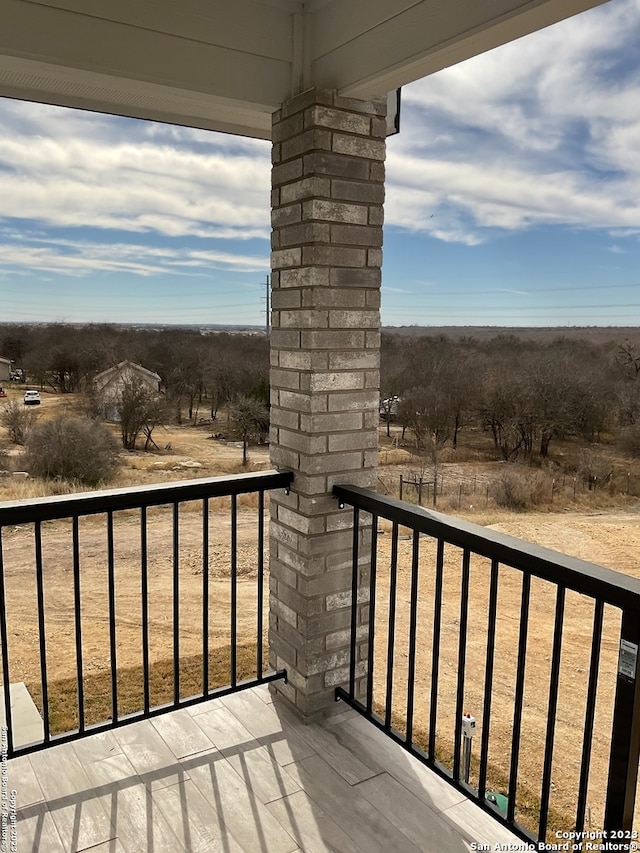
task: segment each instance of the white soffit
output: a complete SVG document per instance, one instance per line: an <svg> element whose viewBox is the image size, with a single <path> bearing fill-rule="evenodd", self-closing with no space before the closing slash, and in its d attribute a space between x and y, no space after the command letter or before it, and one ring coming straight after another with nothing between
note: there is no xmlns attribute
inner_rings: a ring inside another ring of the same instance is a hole
<svg viewBox="0 0 640 853"><path fill-rule="evenodd" d="M271 113L292 95L311 86L336 89L345 95L362 98L383 95L402 85L596 5L603 0L336 0L73 0L0 0L0 95L266 138L270 135Z"/></svg>

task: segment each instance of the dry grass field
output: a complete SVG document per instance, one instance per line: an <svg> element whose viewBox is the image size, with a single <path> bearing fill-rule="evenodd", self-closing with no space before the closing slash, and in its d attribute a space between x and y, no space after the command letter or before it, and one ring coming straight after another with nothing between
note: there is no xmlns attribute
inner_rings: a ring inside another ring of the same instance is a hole
<svg viewBox="0 0 640 853"><path fill-rule="evenodd" d="M603 498L598 502L557 505L535 513L513 513L487 506L459 508L470 518L508 533L640 578L640 516L636 500L622 496L618 502ZM593 609L582 597L568 592L564 626L559 706L553 769L551 826L567 829L575 809ZM43 537L48 666L52 687L52 724L59 729L75 724L75 649L70 522L45 524ZM519 770L521 793L518 815L525 823L535 811L543 762L555 593L548 583L533 582L522 741ZM116 486L240 472L241 446L210 437L221 428L214 423L205 427L179 426L160 428L154 434L161 452L124 454ZM104 518L97 517L81 521L83 651L90 716L97 720L109 705L109 636L107 616L107 557ZM117 655L123 711L141 707L140 529L136 513L120 513L115 528ZM24 681L39 701L39 665L32 530L18 527L3 533L12 680ZM490 741L490 784L500 790L508 776L521 581L517 571L500 569L498 627ZM149 514L150 651L153 671L152 702L166 701L172 688L172 536L170 511L161 508ZM202 638L202 519L198 509L185 506L181 512L179 560L182 694L189 695L200 689ZM230 571L228 502L220 501L210 513L209 614L211 629L209 652L213 679L228 680ZM451 547L446 552L439 697L439 752L445 763L450 755L454 721L461 554ZM239 675L249 674L255 666L257 532L254 498L239 501ZM612 701L616 670L619 623L614 612L606 612L589 801L593 828L602 822L599 804L606 777ZM472 560L465 704L479 722L473 753L479 754L487 626L489 564L479 558ZM426 730L430 686L434 545L421 540L415 726ZM400 721L406 702L411 540L400 540L394 703L395 719ZM380 537L375 668L376 699L381 702L386 676L386 643L388 620L388 572L391 538L386 531ZM42 494L43 484L4 476L0 481L0 501ZM80 401L44 393L40 416L78 407ZM393 477L407 461L405 450L392 451L388 445L381 450ZM256 469L268 468L268 449L250 448L251 465ZM476 475L488 471L475 459ZM471 782L477 782L475 765Z"/></svg>

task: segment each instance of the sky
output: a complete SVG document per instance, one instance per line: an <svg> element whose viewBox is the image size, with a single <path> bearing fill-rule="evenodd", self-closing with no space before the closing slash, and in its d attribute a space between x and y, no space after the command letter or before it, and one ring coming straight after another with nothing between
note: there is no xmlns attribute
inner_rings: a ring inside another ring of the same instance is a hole
<svg viewBox="0 0 640 853"><path fill-rule="evenodd" d="M608 4L402 88L401 134L388 139L382 301L382 324L527 326L640 325L640 0L613 0ZM269 254L270 143L264 141L0 99L0 321L264 324Z"/></svg>

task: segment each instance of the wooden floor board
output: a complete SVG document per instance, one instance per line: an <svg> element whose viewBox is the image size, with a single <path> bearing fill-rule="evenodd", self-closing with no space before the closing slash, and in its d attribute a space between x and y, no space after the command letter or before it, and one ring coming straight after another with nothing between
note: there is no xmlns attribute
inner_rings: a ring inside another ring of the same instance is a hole
<svg viewBox="0 0 640 853"><path fill-rule="evenodd" d="M151 793L144 784L124 754L117 754L109 758L92 762L86 766L86 770L99 795L99 799L108 815L115 835L121 840L125 853L137 853L141 850L152 850L156 853L178 853L183 850L174 834L170 825L159 810L154 807Z"/></svg>
<svg viewBox="0 0 640 853"><path fill-rule="evenodd" d="M357 792L357 786L351 786L319 756L314 756L295 763L288 768L289 772L295 776L301 787L335 822L351 838L354 849L366 851L370 853L415 853L418 849L365 798Z"/></svg>
<svg viewBox="0 0 640 853"><path fill-rule="evenodd" d="M324 723L306 726L286 708L263 688L198 705L198 713L184 709L8 762L7 782L18 791L18 833L20 853L71 853L88 850L97 853L300 853L467 853L475 844L517 843L517 839L469 800L363 718L346 710Z"/></svg>
<svg viewBox="0 0 640 853"><path fill-rule="evenodd" d="M286 831L271 814L252 789L247 787L246 779L237 773L227 760L218 755L211 755L210 761L202 762L208 756L198 757L186 761L190 777L203 795L211 804L233 836L247 853L291 853L298 846Z"/></svg>

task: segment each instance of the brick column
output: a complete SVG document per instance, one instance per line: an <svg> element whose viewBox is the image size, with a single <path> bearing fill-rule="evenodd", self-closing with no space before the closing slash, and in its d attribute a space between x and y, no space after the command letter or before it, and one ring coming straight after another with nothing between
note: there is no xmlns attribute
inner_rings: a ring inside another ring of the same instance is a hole
<svg viewBox="0 0 640 853"><path fill-rule="evenodd" d="M330 491L337 482L374 488L376 480L379 383L381 246L383 216L386 100L363 102L339 97L334 92L312 89L288 101L273 117L272 220L271 461L275 467L296 472L291 494L272 496L270 552L270 665L288 670L288 685L278 681L275 689L283 695L309 720L334 708L334 686L348 682L352 532L350 511L340 510ZM360 601L357 676L361 679L366 670L366 635L367 603L364 595Z"/></svg>

